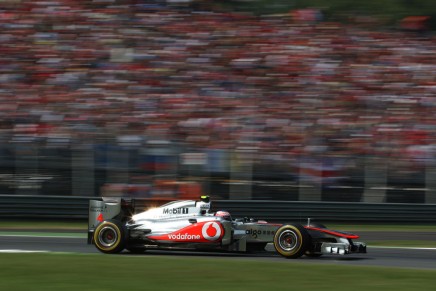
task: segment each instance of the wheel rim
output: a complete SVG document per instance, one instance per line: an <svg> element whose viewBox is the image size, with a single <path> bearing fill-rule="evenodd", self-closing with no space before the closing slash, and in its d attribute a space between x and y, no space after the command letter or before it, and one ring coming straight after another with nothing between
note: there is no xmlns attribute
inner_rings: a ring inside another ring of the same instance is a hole
<svg viewBox="0 0 436 291"><path fill-rule="evenodd" d="M99 233L98 238L99 243L104 247L108 247L107 248L111 247L116 243L118 239L118 235L117 231L113 228L109 226L105 226L107 227L103 227Z"/></svg>
<svg viewBox="0 0 436 291"><path fill-rule="evenodd" d="M295 249L298 245L298 239L297 235L293 232L289 230L286 230L279 235L279 239L278 240L280 248L286 251L291 251Z"/></svg>

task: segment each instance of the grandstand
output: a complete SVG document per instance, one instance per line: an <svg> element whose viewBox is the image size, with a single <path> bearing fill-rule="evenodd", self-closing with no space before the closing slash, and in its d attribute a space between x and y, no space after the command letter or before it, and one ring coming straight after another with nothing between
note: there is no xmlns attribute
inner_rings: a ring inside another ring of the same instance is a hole
<svg viewBox="0 0 436 291"><path fill-rule="evenodd" d="M240 13L183 9L161 5L151 7L137 4L144 1L23 1L11 1L0 9L0 122L2 191L17 193L57 193L61 188L65 194L98 194L101 186L108 182L129 182L136 174L163 174L232 180L282 180L293 185L280 193L280 199L365 200L375 196L384 201L426 202L425 190L418 195L390 195L364 191L380 174L386 176L380 187L387 189L394 187L427 189L435 162L436 117L434 113L436 86L436 43L434 35L395 30L382 31L353 24L326 21L307 23L296 22L288 15L269 17ZM348 197L327 194L332 186L358 187L359 192ZM208 155L202 162L180 163L180 154L203 153ZM306 185L318 187L315 196L292 190ZM89 178L85 188L74 188L75 182ZM232 197L245 197L246 187L241 193L230 191ZM37 180L40 186L30 187Z"/></svg>

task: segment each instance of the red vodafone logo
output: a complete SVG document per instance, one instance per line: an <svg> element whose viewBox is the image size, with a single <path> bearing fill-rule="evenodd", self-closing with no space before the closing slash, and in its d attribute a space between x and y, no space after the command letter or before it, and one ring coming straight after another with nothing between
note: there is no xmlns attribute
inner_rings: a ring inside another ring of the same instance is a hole
<svg viewBox="0 0 436 291"><path fill-rule="evenodd" d="M205 239L210 241L214 241L220 238L222 233L222 231L220 225L216 222L208 222L204 224L202 228L202 234Z"/></svg>
<svg viewBox="0 0 436 291"><path fill-rule="evenodd" d="M154 240L163 241L186 242L199 242L204 243L217 242L221 239L225 232L223 227L221 223L216 221L209 221L207 222L202 222L194 224L188 226L173 232L167 234L155 236L155 234L147 237Z"/></svg>

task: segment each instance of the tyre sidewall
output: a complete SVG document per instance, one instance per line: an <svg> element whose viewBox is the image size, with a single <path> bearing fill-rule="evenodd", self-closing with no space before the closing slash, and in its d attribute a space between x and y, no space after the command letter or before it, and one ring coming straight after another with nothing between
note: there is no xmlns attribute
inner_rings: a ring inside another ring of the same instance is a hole
<svg viewBox="0 0 436 291"><path fill-rule="evenodd" d="M288 225L284 225L277 230L274 236L274 246L277 252L281 255L288 258L296 258L300 257L305 253L308 248L308 245L310 241L310 238L306 230L301 225L293 224ZM291 250L286 250L281 247L280 242L281 235L285 232L289 232L294 234L296 239L296 243L295 247Z"/></svg>
<svg viewBox="0 0 436 291"><path fill-rule="evenodd" d="M104 221L96 227L94 234L94 241L96 248L100 251L104 253L119 253L124 249L125 245L125 231L120 221L114 220L107 220L109 221ZM100 236L102 231L107 228L113 230L116 234L116 240L112 245L108 246L103 245L100 241Z"/></svg>

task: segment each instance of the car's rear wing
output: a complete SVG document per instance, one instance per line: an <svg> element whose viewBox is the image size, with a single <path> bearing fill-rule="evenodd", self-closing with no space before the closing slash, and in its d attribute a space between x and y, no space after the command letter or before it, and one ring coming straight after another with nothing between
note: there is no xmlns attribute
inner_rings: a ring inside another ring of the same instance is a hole
<svg viewBox="0 0 436 291"><path fill-rule="evenodd" d="M113 219L117 219L121 221L125 221L130 218L134 208L134 200L127 200L120 198L107 197L103 197L99 200L89 200L88 219L88 244L92 243L92 239L94 231L98 224L106 220Z"/></svg>

